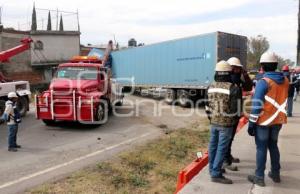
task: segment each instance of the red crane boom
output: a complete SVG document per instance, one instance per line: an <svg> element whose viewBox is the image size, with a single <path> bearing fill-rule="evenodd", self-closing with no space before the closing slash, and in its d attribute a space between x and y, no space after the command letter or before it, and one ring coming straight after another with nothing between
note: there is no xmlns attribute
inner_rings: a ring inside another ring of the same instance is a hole
<svg viewBox="0 0 300 194"><path fill-rule="evenodd" d="M22 44L13 48L3 51L0 52L0 62L6 62L12 57L20 53L29 49L30 47L30 43L34 41L30 38L23 38L21 41Z"/></svg>

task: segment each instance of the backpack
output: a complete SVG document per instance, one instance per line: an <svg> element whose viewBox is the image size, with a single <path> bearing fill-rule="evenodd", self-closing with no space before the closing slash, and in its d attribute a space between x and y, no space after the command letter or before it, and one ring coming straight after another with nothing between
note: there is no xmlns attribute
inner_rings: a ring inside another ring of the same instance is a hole
<svg viewBox="0 0 300 194"><path fill-rule="evenodd" d="M9 123L10 119L13 119L16 124L21 123L21 115L19 111L16 106L12 103L11 104L13 108L14 113L14 117L13 115L8 115L7 119L7 123L8 121Z"/></svg>
<svg viewBox="0 0 300 194"><path fill-rule="evenodd" d="M19 123L21 123L21 115L19 111L15 106L14 109L14 115L13 119L14 117L14 122L18 124Z"/></svg>

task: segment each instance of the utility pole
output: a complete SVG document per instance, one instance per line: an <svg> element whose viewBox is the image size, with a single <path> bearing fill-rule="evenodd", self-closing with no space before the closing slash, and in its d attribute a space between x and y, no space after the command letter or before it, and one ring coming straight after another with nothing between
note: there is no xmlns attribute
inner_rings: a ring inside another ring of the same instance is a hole
<svg viewBox="0 0 300 194"><path fill-rule="evenodd" d="M0 7L0 26L2 23L2 7Z"/></svg>
<svg viewBox="0 0 300 194"><path fill-rule="evenodd" d="M79 17L79 13L78 8L76 13L77 17L77 28L78 32L80 32L80 28Z"/></svg>
<svg viewBox="0 0 300 194"><path fill-rule="evenodd" d="M0 5L0 32L2 32L3 28L4 28L2 24L2 7Z"/></svg>
<svg viewBox="0 0 300 194"><path fill-rule="evenodd" d="M58 16L59 12L57 7L56 12L56 31L58 31L58 20L59 14Z"/></svg>
<svg viewBox="0 0 300 194"><path fill-rule="evenodd" d="M300 65L299 62L300 64L300 0L298 2L298 26L297 41L297 55L296 64L297 66Z"/></svg>

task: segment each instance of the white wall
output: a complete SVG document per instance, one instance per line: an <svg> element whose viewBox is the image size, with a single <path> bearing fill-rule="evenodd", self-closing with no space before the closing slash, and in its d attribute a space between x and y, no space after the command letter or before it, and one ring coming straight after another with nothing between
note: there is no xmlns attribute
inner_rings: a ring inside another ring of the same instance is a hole
<svg viewBox="0 0 300 194"><path fill-rule="evenodd" d="M79 55L80 51L80 34L76 35L72 34L72 35L65 34L61 35L56 34L52 34L48 33L50 34L32 34L31 37L35 43L38 40L42 41L43 45L43 50L38 50L34 49L34 45L32 45L31 52L31 62L34 66L34 64L39 64L49 62L61 62L70 60L73 56L78 55Z"/></svg>

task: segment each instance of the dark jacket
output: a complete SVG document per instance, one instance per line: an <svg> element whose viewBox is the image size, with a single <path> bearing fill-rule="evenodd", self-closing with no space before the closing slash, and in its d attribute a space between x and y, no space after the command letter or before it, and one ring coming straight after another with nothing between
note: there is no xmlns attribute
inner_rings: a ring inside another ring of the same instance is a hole
<svg viewBox="0 0 300 194"><path fill-rule="evenodd" d="M210 120L211 124L223 127L232 127L237 124L242 112L241 107L241 102L242 97L242 93L241 89L237 85L230 82L219 82L217 81L212 83L208 89L208 100L206 104L206 112Z"/></svg>
<svg viewBox="0 0 300 194"><path fill-rule="evenodd" d="M249 77L248 73L244 72L246 73L243 73L243 79L241 81L241 86L244 91L251 91L254 85L250 77Z"/></svg>
<svg viewBox="0 0 300 194"><path fill-rule="evenodd" d="M113 61L111 54L109 54L106 62L105 63L105 67L110 68L112 68L112 59Z"/></svg>
<svg viewBox="0 0 300 194"><path fill-rule="evenodd" d="M290 81L288 93L288 97L294 97L295 90L297 83L297 79L294 75L293 77L289 72L284 72L284 74L283 72L284 76L286 76L289 80Z"/></svg>

